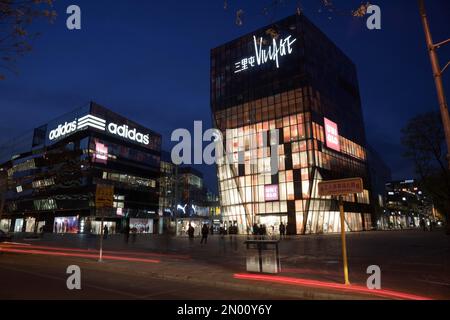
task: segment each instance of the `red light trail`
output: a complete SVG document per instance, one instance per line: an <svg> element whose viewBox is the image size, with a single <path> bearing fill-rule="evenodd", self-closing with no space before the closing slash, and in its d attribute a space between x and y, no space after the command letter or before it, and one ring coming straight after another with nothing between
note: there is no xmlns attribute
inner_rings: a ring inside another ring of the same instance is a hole
<svg viewBox="0 0 450 320"><path fill-rule="evenodd" d="M77 253L70 250L66 250L70 252L48 251L32 249L28 250L24 249L19 249L0 247L0 252L18 253L25 254L42 255L55 256L72 257L89 258L94 259L98 259L98 254ZM103 259L107 260L124 261L133 262L156 263L160 263L160 260L152 259L140 258L121 256L103 255Z"/></svg>
<svg viewBox="0 0 450 320"><path fill-rule="evenodd" d="M355 285L345 286L347 285L330 282L326 282L314 280L268 275L246 274L234 274L235 279L259 281L275 283L294 285L306 287L312 287L326 289L333 289L333 290L350 292L366 294L375 295L387 298L411 300L431 300L431 298L395 291L383 289L377 290L373 289L369 289L366 287Z"/></svg>
<svg viewBox="0 0 450 320"><path fill-rule="evenodd" d="M1 244L3 248L6 243L7 247L21 247L24 249L38 249L56 251L75 252L98 253L98 249L86 249L76 248L62 247L44 246L34 245L23 243L15 243L5 242ZM140 252L118 251L112 251L104 250L103 252L108 254L117 255L133 255L148 256L152 257L156 256L188 260L192 257L185 255L172 254L160 253Z"/></svg>

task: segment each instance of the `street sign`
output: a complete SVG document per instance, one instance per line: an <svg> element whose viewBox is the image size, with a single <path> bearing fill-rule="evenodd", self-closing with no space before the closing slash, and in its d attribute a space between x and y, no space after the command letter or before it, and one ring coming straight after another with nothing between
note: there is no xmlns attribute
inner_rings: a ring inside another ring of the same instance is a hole
<svg viewBox="0 0 450 320"><path fill-rule="evenodd" d="M350 178L346 179L323 181L318 183L318 188L319 196L339 196L340 225L341 227L341 241L343 261L344 281L346 285L350 285L349 277L348 264L346 244L345 227L345 217L343 197L345 195L363 192L363 182L362 178Z"/></svg>
<svg viewBox="0 0 450 320"><path fill-rule="evenodd" d="M114 194L114 187L109 185L97 185L96 191L96 195L95 200L97 209L98 208L112 208L113 206Z"/></svg>
<svg viewBox="0 0 450 320"><path fill-rule="evenodd" d="M350 178L346 179L323 181L318 183L318 188L319 196L336 196L345 195L363 192L363 182L362 178Z"/></svg>

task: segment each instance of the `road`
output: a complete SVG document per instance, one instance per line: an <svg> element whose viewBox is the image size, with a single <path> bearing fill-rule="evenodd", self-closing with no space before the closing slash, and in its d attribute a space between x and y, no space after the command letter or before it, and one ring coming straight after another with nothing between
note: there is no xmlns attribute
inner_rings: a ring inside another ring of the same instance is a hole
<svg viewBox="0 0 450 320"><path fill-rule="evenodd" d="M1 290L0 298L29 298L50 299L55 297L65 299L228 299L272 299L299 298L290 286L277 284L270 291L266 284L259 284L246 280L233 280L233 274L245 272L245 237L210 237L207 245L199 245L199 238L191 242L187 239L164 236L139 236L135 243L125 243L120 235L109 237L105 242L105 254L111 258L100 264L96 260L98 240L78 235L69 236L47 235L42 239L38 240L14 239L28 246L2 245L4 253L0 255L0 278L6 290ZM390 289L436 299L450 299L450 238L441 231L425 232L415 230L404 231L351 233L347 235L351 282L355 285L365 286L367 275L366 270L369 265L378 265L381 269L382 289ZM335 283L342 283L342 267L339 235L315 235L290 238L280 241L280 251L282 270L280 276ZM65 270L69 264L81 265L84 289L79 292L69 291L65 286L66 275ZM243 284L251 289L243 290L225 286L224 283L236 286ZM308 293L305 297L315 298ZM4 252L10 250L18 252Z"/></svg>
<svg viewBox="0 0 450 320"><path fill-rule="evenodd" d="M0 300L18 299L23 300L61 299L68 300L74 299L93 300L104 299L139 300L143 299L197 300L215 300L219 299L234 300L254 299L263 300L281 298L273 295L253 293L250 295L244 291L220 289L213 287L177 281L163 280L154 278L143 272L134 272L128 268L125 270L119 267L113 262L105 262L101 263L79 259L58 258L49 260L46 256L14 255L4 254L0 259L0 281L1 285ZM66 272L67 267L73 263L81 267L81 290L68 290L66 283L68 276Z"/></svg>

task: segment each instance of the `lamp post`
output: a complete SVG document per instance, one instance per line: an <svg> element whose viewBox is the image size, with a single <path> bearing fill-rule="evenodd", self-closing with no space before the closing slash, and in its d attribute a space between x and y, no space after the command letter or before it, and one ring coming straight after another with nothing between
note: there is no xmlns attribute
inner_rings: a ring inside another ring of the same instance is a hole
<svg viewBox="0 0 450 320"><path fill-rule="evenodd" d="M450 39L448 39L436 44L433 43L432 37L426 13L425 7L424 0L418 0L420 13L423 26L425 33L426 40L434 77L439 104L442 119L445 135L447 147L447 154L448 166L450 170L450 120L447 103L445 96L442 80L442 75L446 69L450 66L450 60L442 70L440 66L436 50L446 44L450 43Z"/></svg>

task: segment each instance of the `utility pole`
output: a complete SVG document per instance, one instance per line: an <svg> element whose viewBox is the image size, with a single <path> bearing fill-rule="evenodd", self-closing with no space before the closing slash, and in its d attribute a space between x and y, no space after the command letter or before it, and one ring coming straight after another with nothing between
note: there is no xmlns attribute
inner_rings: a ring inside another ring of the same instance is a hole
<svg viewBox="0 0 450 320"><path fill-rule="evenodd" d="M423 26L425 33L426 40L431 62L437 93L441 115L444 129L447 147L447 153L448 167L450 171L450 119L446 100L442 80L442 75L447 68L450 64L450 60L442 70L440 66L437 53L436 51L442 46L446 44L450 43L450 39L448 39L436 44L433 43L432 37L426 13L425 7L424 0L418 0L420 13Z"/></svg>
<svg viewBox="0 0 450 320"><path fill-rule="evenodd" d="M347 249L346 245L345 216L344 208L343 197L341 194L338 198L339 202L340 214L341 238L342 253L343 259L344 279L345 285L350 285L348 267Z"/></svg>

